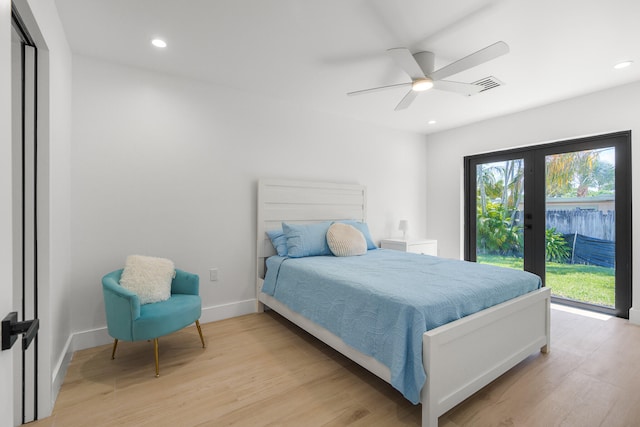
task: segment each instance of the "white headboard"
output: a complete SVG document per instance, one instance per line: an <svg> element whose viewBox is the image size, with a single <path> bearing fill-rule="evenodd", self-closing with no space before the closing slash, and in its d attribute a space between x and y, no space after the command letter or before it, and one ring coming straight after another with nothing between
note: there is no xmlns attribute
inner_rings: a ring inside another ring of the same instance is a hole
<svg viewBox="0 0 640 427"><path fill-rule="evenodd" d="M276 253L266 233L267 230L280 228L282 222L297 223L312 223L351 219L366 222L366 187L362 185L292 180L262 179L258 182L257 226L257 280L258 292L261 287L265 272L265 259Z"/></svg>

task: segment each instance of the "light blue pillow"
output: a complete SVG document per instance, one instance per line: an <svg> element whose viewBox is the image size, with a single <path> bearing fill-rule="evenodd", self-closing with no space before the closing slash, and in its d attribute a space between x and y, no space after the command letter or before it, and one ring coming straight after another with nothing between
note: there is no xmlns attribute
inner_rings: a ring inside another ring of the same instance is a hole
<svg viewBox="0 0 640 427"><path fill-rule="evenodd" d="M272 243L272 244L276 251L278 255L283 257L287 256L288 251L287 250L287 239L282 229L276 229L274 230L269 230L266 232Z"/></svg>
<svg viewBox="0 0 640 427"><path fill-rule="evenodd" d="M287 241L287 253L289 257L296 258L312 256L332 255L326 239L326 233L332 222L330 221L320 223L301 225L282 223L283 231Z"/></svg>
<svg viewBox="0 0 640 427"><path fill-rule="evenodd" d="M364 235L367 245L367 249L369 250L373 249L377 249L377 245L374 242L370 234L367 223L360 222L355 220L343 220L337 222L348 224L353 226L357 229Z"/></svg>

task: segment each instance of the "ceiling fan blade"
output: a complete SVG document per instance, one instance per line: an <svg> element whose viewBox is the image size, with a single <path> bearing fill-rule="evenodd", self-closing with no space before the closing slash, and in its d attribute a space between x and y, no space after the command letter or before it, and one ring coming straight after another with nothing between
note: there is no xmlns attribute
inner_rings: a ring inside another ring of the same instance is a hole
<svg viewBox="0 0 640 427"><path fill-rule="evenodd" d="M409 50L405 48L393 48L387 50L387 53L393 58L397 65L407 73L413 80L423 78L425 77L424 73Z"/></svg>
<svg viewBox="0 0 640 427"><path fill-rule="evenodd" d="M434 89L436 89L453 92L459 93L465 95L470 96L478 93L484 89L484 87L479 85L443 80L439 80L434 82Z"/></svg>
<svg viewBox="0 0 640 427"><path fill-rule="evenodd" d="M402 87L410 86L413 84L410 82L406 83L403 83L385 86L368 89L360 90L347 93L348 96L351 96L365 94L375 92Z"/></svg>
<svg viewBox="0 0 640 427"><path fill-rule="evenodd" d="M440 80L452 75L456 74L501 56L509 52L509 47L505 42L499 41L446 66L431 73L429 77L435 80Z"/></svg>
<svg viewBox="0 0 640 427"><path fill-rule="evenodd" d="M412 90L410 90L405 96L398 104L395 108L394 110L397 111L405 109L412 103L417 96L418 96L419 92Z"/></svg>

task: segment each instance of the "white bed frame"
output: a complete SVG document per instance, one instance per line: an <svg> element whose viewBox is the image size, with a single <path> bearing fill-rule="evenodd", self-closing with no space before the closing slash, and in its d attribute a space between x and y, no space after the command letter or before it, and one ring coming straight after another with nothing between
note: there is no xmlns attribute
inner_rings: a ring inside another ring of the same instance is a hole
<svg viewBox="0 0 640 427"><path fill-rule="evenodd" d="M421 396L423 427L437 427L439 417L538 350L547 353L550 349L550 289L543 288L429 331L423 334L423 364L427 377ZM282 221L294 223L311 223L330 220L354 219L366 222L366 188L360 185L284 180L260 180L258 185L257 244L257 310L261 311L264 304L386 381L390 383L390 371L385 365L345 344L339 337L291 310L270 296L261 292L265 271L265 259L276 253L266 234L267 230L279 228Z"/></svg>

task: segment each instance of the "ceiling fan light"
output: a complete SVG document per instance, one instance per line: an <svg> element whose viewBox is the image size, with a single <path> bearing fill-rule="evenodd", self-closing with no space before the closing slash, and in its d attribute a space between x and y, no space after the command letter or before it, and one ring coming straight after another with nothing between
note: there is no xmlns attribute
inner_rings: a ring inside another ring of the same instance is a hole
<svg viewBox="0 0 640 427"><path fill-rule="evenodd" d="M415 91L419 92L421 91L425 91L432 88L433 86L433 82L432 80L428 78L423 78L425 79L417 79L412 82L412 90Z"/></svg>

